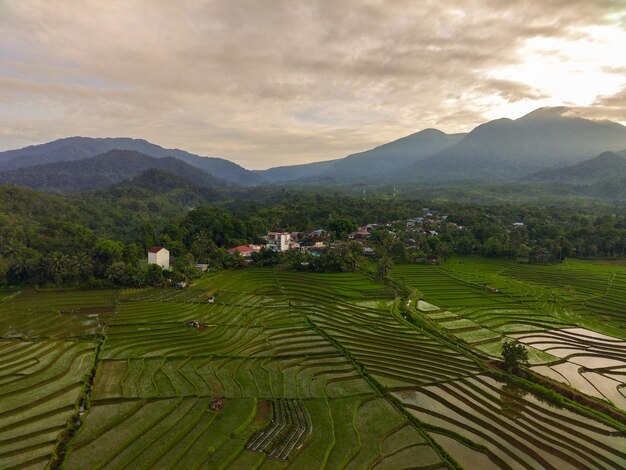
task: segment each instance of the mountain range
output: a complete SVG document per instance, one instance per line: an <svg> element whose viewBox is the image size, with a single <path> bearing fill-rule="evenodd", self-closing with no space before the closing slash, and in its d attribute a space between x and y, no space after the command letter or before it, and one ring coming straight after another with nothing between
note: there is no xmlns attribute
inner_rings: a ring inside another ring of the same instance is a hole
<svg viewBox="0 0 626 470"><path fill-rule="evenodd" d="M390 177L400 169L408 167L415 162L448 148L461 141L466 134L455 134L449 135L437 129L426 129L367 151L356 153L337 160L295 166L279 167L257 172L270 182L297 180L325 179L345 181L364 180L373 178Z"/></svg>
<svg viewBox="0 0 626 470"><path fill-rule="evenodd" d="M10 170L55 162L77 161L96 156L112 150L131 150L154 158L173 157L225 181L242 185L253 185L263 183L262 179L253 172L225 159L213 157L203 157L178 149L167 149L142 139L118 138L69 137L51 142L27 147L20 149L0 152L0 171Z"/></svg>
<svg viewBox="0 0 626 470"><path fill-rule="evenodd" d="M524 182L546 184L558 183L590 186L609 179L616 183L620 177L626 177L626 127L616 122L584 119L573 115L567 107L538 109L518 119L497 119L480 125L467 134L448 134L436 129L426 129L383 145L339 159L263 170L249 170L225 159L199 156L179 149L167 149L141 139L72 137L16 150L0 152L0 184L20 185L52 192L68 192L99 188L131 178L149 169L165 171L191 181L199 187L230 185L251 186L278 184L317 185L361 185L371 187L395 185L420 187L463 184Z"/></svg>
<svg viewBox="0 0 626 470"><path fill-rule="evenodd" d="M353 182L370 183L426 183L464 180L511 181L549 167L578 163L606 151L616 151L626 148L626 127L616 122L590 120L568 115L568 107L538 109L516 120L499 119L479 125L468 134L447 134L435 129L428 129L384 145L334 161L291 167L274 168L257 173L271 181L330 182L341 184Z"/></svg>

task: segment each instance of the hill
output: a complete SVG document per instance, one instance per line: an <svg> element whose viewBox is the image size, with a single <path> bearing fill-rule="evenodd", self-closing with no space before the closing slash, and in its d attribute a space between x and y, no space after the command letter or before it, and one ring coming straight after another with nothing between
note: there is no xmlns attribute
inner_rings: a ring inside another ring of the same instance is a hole
<svg viewBox="0 0 626 470"><path fill-rule="evenodd" d="M53 193L65 193L91 190L105 187L133 177L149 169L159 169L189 180L199 186L220 186L226 183L182 161L172 157L155 158L138 152L125 150L113 150L100 155L80 160L51 163L20 168L0 173L0 184L21 186Z"/></svg>
<svg viewBox="0 0 626 470"><path fill-rule="evenodd" d="M38 227L28 232L16 232L21 235L12 240L16 243L22 243L24 239L37 238L41 232L40 225L50 222L57 224L79 224L92 230L96 235L123 240L138 240L146 226L156 229L160 229L172 220L196 206L216 203L222 199L222 195L217 189L209 187L201 187L186 179L160 169L148 169L133 178L96 191L71 194L48 194L27 188L11 186L0 186L0 203L1 213L10 214L9 227ZM62 241L62 234L55 237Z"/></svg>
<svg viewBox="0 0 626 470"><path fill-rule="evenodd" d="M142 139L120 138L104 138L70 137L43 144L31 146L20 149L0 152L0 170L10 170L49 163L81 160L105 153L112 150L131 150L156 158L160 158L169 156L177 158L218 178L241 185L252 185L261 183L262 179L259 175L225 159L199 156L179 149L167 149Z"/></svg>
<svg viewBox="0 0 626 470"><path fill-rule="evenodd" d="M358 180L378 180L392 175L397 171L408 166L413 163L451 146L460 141L466 134L455 134L449 135L437 129L426 129L421 131L363 152L356 153L341 159L304 165L291 166L274 168L257 172L271 182L300 180L314 182L320 181L333 182L352 182Z"/></svg>
<svg viewBox="0 0 626 470"><path fill-rule="evenodd" d="M297 165L275 167L264 170L256 170L255 172L267 181L271 183L293 181L298 180L315 178L334 166L338 160L329 160L331 161L326 161Z"/></svg>
<svg viewBox="0 0 626 470"><path fill-rule="evenodd" d="M427 180L449 181L463 179L512 180L520 175L538 171L552 166L578 163L592 155L597 155L605 151L615 151L626 147L626 127L612 121L597 121L567 116L568 107L538 109L516 120L500 119L488 122L477 127L455 145L419 161L411 166L395 173L396 179L420 181Z"/></svg>
<svg viewBox="0 0 626 470"><path fill-rule="evenodd" d="M626 176L626 156L613 152L605 152L593 158L574 165L563 167L551 168L534 173L523 178L522 181L536 182L559 183L577 184L590 185L604 180L613 179L620 176Z"/></svg>

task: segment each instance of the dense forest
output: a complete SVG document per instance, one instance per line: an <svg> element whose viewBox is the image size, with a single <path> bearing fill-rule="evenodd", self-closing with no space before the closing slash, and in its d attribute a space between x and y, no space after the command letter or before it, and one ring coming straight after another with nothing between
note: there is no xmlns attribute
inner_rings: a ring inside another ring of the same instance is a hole
<svg viewBox="0 0 626 470"><path fill-rule="evenodd" d="M327 229L332 247L317 257L299 251L280 254L263 251L254 257L256 263L329 271L353 270L364 256L362 246L347 239L349 232L364 224L381 224L373 228L369 242L373 248L371 258L384 270L392 262L440 261L455 255L477 255L506 258L529 262L557 262L569 257L624 257L626 253L626 217L622 209L602 203L557 205L541 204L507 204L485 205L372 194L365 198L342 192L294 188L264 188L220 190L197 186L187 180L156 170L149 170L133 179L101 190L64 196L47 194L16 187L0 187L0 281L5 284L28 283L38 285L82 284L91 286L160 284L164 278L160 268L145 263L147 248L153 245L165 246L176 259L167 277L173 281L194 276L196 263L206 263L213 269L241 266L244 260L225 251L230 247L250 243L264 243L262 237L268 230L279 229L299 232L319 228ZM417 229L406 226L406 220L424 215L425 208L434 215Z"/></svg>

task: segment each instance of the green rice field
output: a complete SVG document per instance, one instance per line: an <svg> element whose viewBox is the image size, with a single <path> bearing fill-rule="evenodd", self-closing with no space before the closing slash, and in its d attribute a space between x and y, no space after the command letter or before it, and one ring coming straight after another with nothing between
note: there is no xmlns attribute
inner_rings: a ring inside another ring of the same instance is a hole
<svg viewBox="0 0 626 470"><path fill-rule="evenodd" d="M531 266L508 262L467 258L438 266L402 265L392 268L389 285L360 273L318 274L255 267L207 274L187 289L163 288L112 290L19 290L0 295L0 468L129 469L289 469L606 468L626 468L626 426L574 405L550 403L534 392L490 375L484 361L499 357L502 342L513 337L528 345L532 369L624 412L626 365L626 267L573 261L556 266Z"/></svg>

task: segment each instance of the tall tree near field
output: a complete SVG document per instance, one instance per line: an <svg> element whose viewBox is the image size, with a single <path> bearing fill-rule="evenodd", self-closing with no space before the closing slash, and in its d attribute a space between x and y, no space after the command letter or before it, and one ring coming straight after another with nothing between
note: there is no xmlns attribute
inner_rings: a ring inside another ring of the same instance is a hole
<svg viewBox="0 0 626 470"><path fill-rule="evenodd" d="M511 340L504 343L502 347L502 357L503 355L505 369L510 373L514 373L518 372L521 366L528 364L529 356L528 351L524 345L518 342Z"/></svg>

